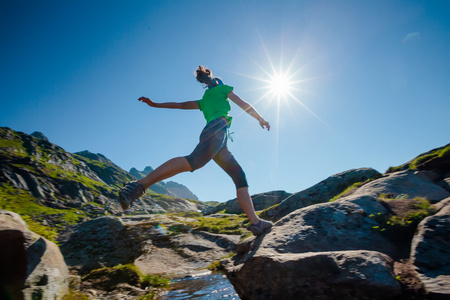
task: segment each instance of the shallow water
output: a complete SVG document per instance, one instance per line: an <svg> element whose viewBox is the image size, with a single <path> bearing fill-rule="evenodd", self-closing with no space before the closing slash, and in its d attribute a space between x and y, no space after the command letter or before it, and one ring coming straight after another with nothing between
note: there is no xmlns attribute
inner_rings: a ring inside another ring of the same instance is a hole
<svg viewBox="0 0 450 300"><path fill-rule="evenodd" d="M161 300L186 299L197 299L204 300L225 299L236 300L240 299L234 288L226 277L221 273L214 273L209 275L197 277L192 277L177 279L173 279L171 282L171 290L168 294L161 298Z"/></svg>

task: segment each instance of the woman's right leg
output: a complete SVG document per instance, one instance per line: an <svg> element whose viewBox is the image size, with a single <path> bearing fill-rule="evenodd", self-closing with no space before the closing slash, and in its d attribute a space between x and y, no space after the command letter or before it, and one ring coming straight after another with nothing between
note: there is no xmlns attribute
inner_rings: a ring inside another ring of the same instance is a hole
<svg viewBox="0 0 450 300"><path fill-rule="evenodd" d="M171 159L164 163L146 176L146 177L141 179L137 181L145 190L154 184L158 182L166 179L176 175L180 173L188 171L192 171L192 168L189 163L185 157L178 157Z"/></svg>
<svg viewBox="0 0 450 300"><path fill-rule="evenodd" d="M200 142L189 156L174 158L166 162L146 176L146 177L137 181L140 184L146 189L152 185L160 181L171 177L177 174L188 171L193 171L202 167L214 157L221 148L226 137L226 128L227 124L225 120L218 119L206 125L200 136Z"/></svg>
<svg viewBox="0 0 450 300"><path fill-rule="evenodd" d="M226 120L219 118L207 124L200 135L200 141L199 143L191 154L187 156L174 158L166 162L153 171L144 178L137 181L133 181L126 184L119 192L119 200L121 205L124 210L128 208L133 202L144 194L146 189L152 185L160 181L171 177L182 172L193 171L202 167L215 156L220 149L221 149L226 137L226 132L227 124Z"/></svg>
<svg viewBox="0 0 450 300"><path fill-rule="evenodd" d="M149 174L144 178L137 181L133 181L129 182L120 189L119 194L119 201L123 210L126 210L134 201L140 197L145 194L146 189L152 185L162 180L166 179L175 175L179 173L192 170L190 165L185 157L178 157L170 160L166 162L160 166L155 170Z"/></svg>

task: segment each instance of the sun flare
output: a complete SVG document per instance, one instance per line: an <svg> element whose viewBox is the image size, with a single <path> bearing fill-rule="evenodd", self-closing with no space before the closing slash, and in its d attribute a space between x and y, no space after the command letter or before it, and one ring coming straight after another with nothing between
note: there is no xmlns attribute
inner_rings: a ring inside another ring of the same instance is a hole
<svg viewBox="0 0 450 300"><path fill-rule="evenodd" d="M289 76L285 73L278 73L280 74L275 74L271 76L270 80L268 80L268 88L271 95L278 97L284 97L288 95L294 88L294 82L290 80Z"/></svg>

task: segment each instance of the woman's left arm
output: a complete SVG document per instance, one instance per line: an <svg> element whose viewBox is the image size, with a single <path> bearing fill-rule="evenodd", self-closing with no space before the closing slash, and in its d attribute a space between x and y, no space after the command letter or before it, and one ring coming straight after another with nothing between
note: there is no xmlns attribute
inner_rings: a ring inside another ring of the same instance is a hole
<svg viewBox="0 0 450 300"><path fill-rule="evenodd" d="M260 125L263 129L266 128L268 129L266 130L270 130L270 126L268 122L263 119L262 117L253 106L245 101L237 95L232 91L231 90L227 97L230 99L245 111L253 117L259 121Z"/></svg>

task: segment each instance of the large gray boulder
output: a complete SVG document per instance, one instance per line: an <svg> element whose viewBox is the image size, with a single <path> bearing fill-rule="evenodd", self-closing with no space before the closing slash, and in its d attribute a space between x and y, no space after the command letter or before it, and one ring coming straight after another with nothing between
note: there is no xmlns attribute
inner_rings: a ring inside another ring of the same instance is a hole
<svg viewBox="0 0 450 300"><path fill-rule="evenodd" d="M300 192L294 194L287 198L278 205L268 209L265 213L266 217L272 220L277 220L298 209L311 205L326 202L342 192L348 187L355 183L365 181L371 179L379 178L382 174L371 168L361 168L359 169L355 169L343 172L333 175L313 186Z"/></svg>
<svg viewBox="0 0 450 300"><path fill-rule="evenodd" d="M76 270L81 274L85 274L94 269L105 267L112 267L121 264L125 264L133 262L142 252L142 240L138 239L134 240L134 236L130 235L125 225L119 217L102 217L87 221L77 225L72 229L73 232L67 236L62 236L61 245L61 250L67 263L72 269Z"/></svg>
<svg viewBox="0 0 450 300"><path fill-rule="evenodd" d="M408 198L423 197L434 203L450 196L450 192L443 188L424 176L418 176L414 171L408 170L393 173L368 183L359 188L353 195L367 195L375 197L379 197L382 193L391 197L407 195Z"/></svg>
<svg viewBox="0 0 450 300"><path fill-rule="evenodd" d="M411 261L416 266L418 275L427 293L439 299L450 299L450 198L442 201L447 204L441 208L438 213L425 219L420 223L416 234L412 242L411 253Z"/></svg>
<svg viewBox="0 0 450 300"><path fill-rule="evenodd" d="M379 224L370 215L387 215L388 211L377 199L369 196L349 196L333 202L312 205L295 211L275 223L271 231L262 236L249 238L238 246L237 255L223 261L228 276L242 299L302 299L355 299L387 299L385 295L394 296L400 293L400 287L396 281L392 272L392 259L388 258L396 254L397 248L378 231L373 229Z"/></svg>
<svg viewBox="0 0 450 300"><path fill-rule="evenodd" d="M0 209L0 278L7 291L15 299L61 299L64 295L68 293L69 273L63 257L57 245L30 231L25 223L18 214Z"/></svg>
<svg viewBox="0 0 450 300"><path fill-rule="evenodd" d="M354 250L365 250L376 251L390 255L395 254L396 248L389 240L372 228L379 225L370 215L385 215L389 213L377 199L369 196L349 196L334 202L313 205L293 212L276 222L270 233L265 235L259 246L260 249L271 249L279 253L297 253ZM245 244L253 244L258 240L254 237L247 239Z"/></svg>
<svg viewBox="0 0 450 300"><path fill-rule="evenodd" d="M232 264L232 260L223 261L225 266L229 280L234 285L242 300L251 299L259 300L280 299L286 300L311 299L331 300L342 299L348 300L375 299L385 300L400 294L401 289L392 272L393 261L389 256L373 251L308 252L310 253L275 255L269 251L259 251L243 263Z"/></svg>

